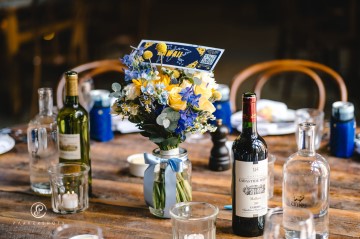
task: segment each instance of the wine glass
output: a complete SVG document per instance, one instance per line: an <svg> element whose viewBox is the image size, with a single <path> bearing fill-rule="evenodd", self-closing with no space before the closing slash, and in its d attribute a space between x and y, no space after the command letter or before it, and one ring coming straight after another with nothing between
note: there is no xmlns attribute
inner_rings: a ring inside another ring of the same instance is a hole
<svg viewBox="0 0 360 239"><path fill-rule="evenodd" d="M313 217L313 215L310 210L304 208L288 207L284 209L277 207L269 211L266 217L264 235L264 239L288 239L292 238L303 239L315 239L315 227Z"/></svg>

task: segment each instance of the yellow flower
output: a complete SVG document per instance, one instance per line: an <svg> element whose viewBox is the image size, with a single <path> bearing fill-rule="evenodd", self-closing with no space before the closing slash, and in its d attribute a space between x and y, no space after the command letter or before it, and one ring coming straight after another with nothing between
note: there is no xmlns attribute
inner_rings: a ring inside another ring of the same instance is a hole
<svg viewBox="0 0 360 239"><path fill-rule="evenodd" d="M175 78L179 78L180 76L180 72L177 70L173 70L173 77Z"/></svg>
<svg viewBox="0 0 360 239"><path fill-rule="evenodd" d="M199 102L199 109L205 111L207 111L211 113L215 112L216 109L212 103L207 99L203 97L200 97Z"/></svg>
<svg viewBox="0 0 360 239"><path fill-rule="evenodd" d="M182 89L181 87L173 87L169 92L169 106L173 109L177 111L181 110L185 110L187 102L181 100L182 96L179 94Z"/></svg>
<svg viewBox="0 0 360 239"><path fill-rule="evenodd" d="M147 52L146 50L143 54L143 58L146 60L151 59L153 57L153 53L152 52L147 50Z"/></svg>
<svg viewBox="0 0 360 239"><path fill-rule="evenodd" d="M217 101L220 100L222 98L222 94L218 91L216 90L212 90L212 96L216 102Z"/></svg>
<svg viewBox="0 0 360 239"><path fill-rule="evenodd" d="M201 98L205 98L207 100L212 96L212 92L210 88L208 88L203 84L199 85L196 85L194 90L195 94L201 94Z"/></svg>
<svg viewBox="0 0 360 239"><path fill-rule="evenodd" d="M195 94L201 94L200 98L199 99L199 109L202 110L212 113L215 111L215 107L213 105L209 100L209 99L212 95L212 90L209 88L208 88L203 84L199 85L196 85L194 90Z"/></svg>
<svg viewBox="0 0 360 239"><path fill-rule="evenodd" d="M189 87L193 86L192 85L191 82L187 80L183 80L183 81L180 86L180 87L184 89L184 88Z"/></svg>
<svg viewBox="0 0 360 239"><path fill-rule="evenodd" d="M143 81L140 79L133 79L132 81L136 90L136 94L139 95L140 95L141 89L142 84L143 86ZM144 86L146 86L146 82L144 82Z"/></svg>
<svg viewBox="0 0 360 239"><path fill-rule="evenodd" d="M160 74L157 76L161 78L157 80L153 80L152 82L154 85L156 84L160 84L162 83L166 88L170 83L170 78L169 76L165 74L159 73Z"/></svg>
<svg viewBox="0 0 360 239"><path fill-rule="evenodd" d="M162 42L158 43L156 46L156 50L157 50L159 55L165 55L166 51L167 51L167 47L166 43Z"/></svg>

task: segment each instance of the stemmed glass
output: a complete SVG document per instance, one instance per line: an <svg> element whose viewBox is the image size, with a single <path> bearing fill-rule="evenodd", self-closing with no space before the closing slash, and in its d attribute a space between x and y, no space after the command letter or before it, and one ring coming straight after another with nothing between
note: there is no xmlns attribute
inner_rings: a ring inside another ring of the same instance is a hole
<svg viewBox="0 0 360 239"><path fill-rule="evenodd" d="M265 239L288 239L292 238L303 239L315 239L315 228L314 224L313 215L310 210L302 208L290 207L284 209L280 208L270 209L266 217L264 236Z"/></svg>

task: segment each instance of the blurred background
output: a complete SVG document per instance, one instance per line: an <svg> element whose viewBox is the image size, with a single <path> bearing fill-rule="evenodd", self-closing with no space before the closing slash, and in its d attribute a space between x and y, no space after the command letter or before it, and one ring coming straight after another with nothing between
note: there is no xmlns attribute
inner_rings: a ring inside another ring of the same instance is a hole
<svg viewBox="0 0 360 239"><path fill-rule="evenodd" d="M360 103L357 82L360 78L359 4L357 0L275 0L271 1L257 0L221 1L117 0L0 0L0 128L27 122L37 113L37 88L42 87L51 87L54 91L54 104L57 83L64 72L82 63L103 59L116 59L131 51L130 45L135 46L143 39L181 42L223 48L225 52L215 68L215 77L218 83L230 85L235 74L253 64L268 60L292 58L313 60L331 67L343 77L347 86L350 102L354 103L358 122L360 118ZM289 108L294 109L307 106L308 96L304 93L311 92L315 86L299 83L289 84L279 81L271 82L262 97L286 102ZM325 106L325 118L329 118L331 113L331 103L340 99L338 90L331 81L325 83L327 91L327 102ZM111 91L111 82L122 80L114 78L101 87ZM250 90L245 83L241 91Z"/></svg>

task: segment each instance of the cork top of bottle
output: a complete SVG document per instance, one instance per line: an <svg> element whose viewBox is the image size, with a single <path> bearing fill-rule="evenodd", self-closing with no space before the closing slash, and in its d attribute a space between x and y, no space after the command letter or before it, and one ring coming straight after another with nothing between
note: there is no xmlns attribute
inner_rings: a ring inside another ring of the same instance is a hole
<svg viewBox="0 0 360 239"><path fill-rule="evenodd" d="M66 91L66 95L69 96L78 96L78 73L74 71L67 71L66 73L65 71L66 84L66 88L65 86Z"/></svg>
<svg viewBox="0 0 360 239"><path fill-rule="evenodd" d="M66 74L65 75L67 79L76 79L77 81L78 77L78 73L74 71L68 71L64 73Z"/></svg>

